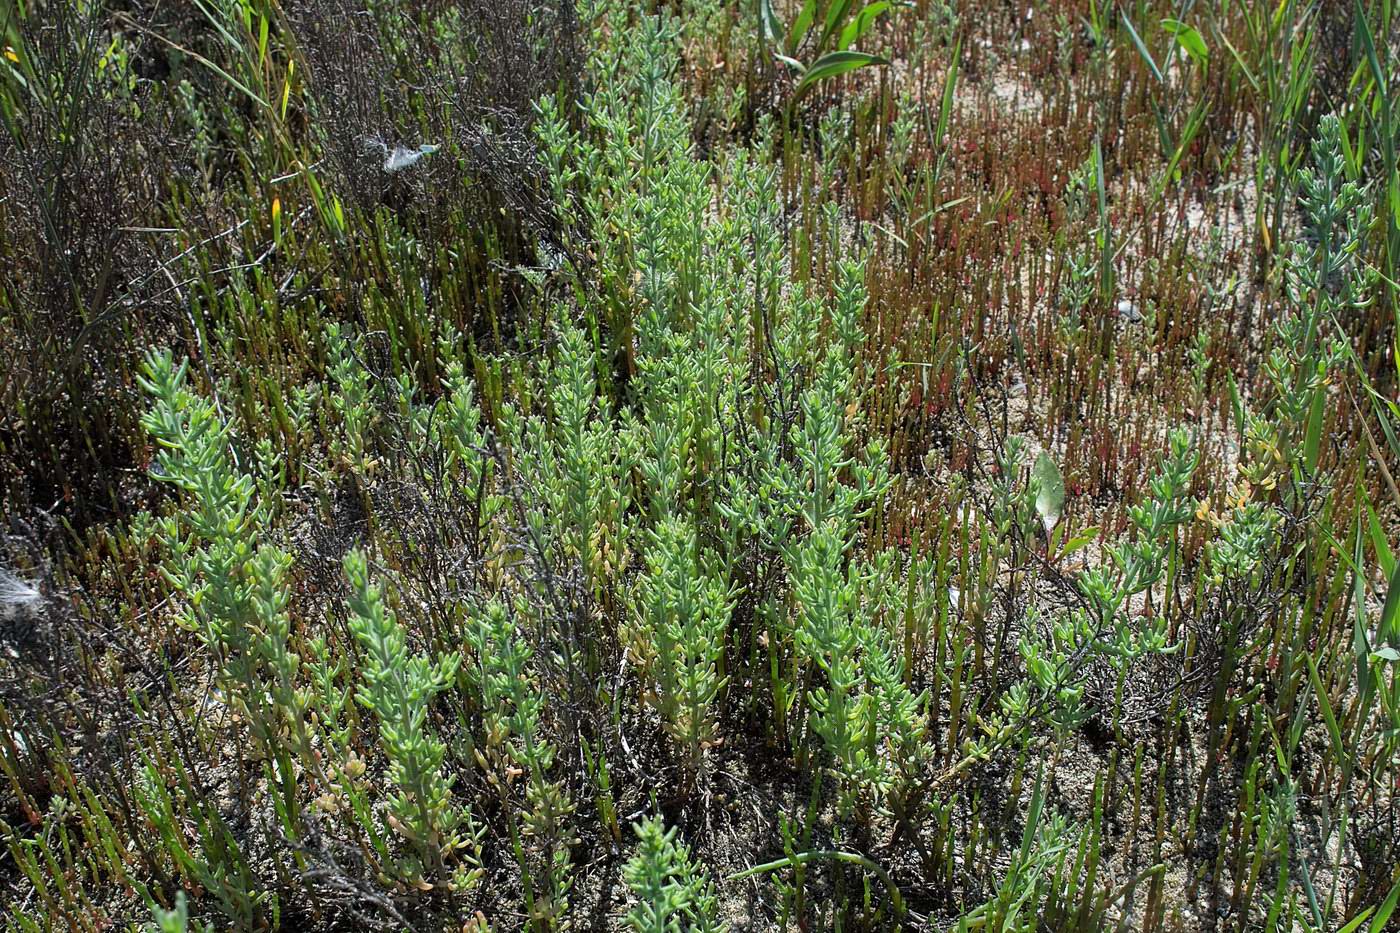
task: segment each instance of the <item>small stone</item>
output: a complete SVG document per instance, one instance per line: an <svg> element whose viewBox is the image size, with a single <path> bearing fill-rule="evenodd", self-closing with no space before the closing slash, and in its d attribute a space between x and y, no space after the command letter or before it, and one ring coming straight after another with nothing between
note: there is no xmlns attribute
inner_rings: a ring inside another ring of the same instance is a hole
<svg viewBox="0 0 1400 933"><path fill-rule="evenodd" d="M1124 298L1118 302L1116 308L1119 316L1130 323L1139 323L1143 321L1144 317L1136 303L1128 299Z"/></svg>

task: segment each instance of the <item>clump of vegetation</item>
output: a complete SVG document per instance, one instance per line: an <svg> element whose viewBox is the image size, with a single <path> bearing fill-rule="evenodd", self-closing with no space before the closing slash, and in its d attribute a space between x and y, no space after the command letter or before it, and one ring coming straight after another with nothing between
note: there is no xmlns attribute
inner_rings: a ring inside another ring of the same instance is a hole
<svg viewBox="0 0 1400 933"><path fill-rule="evenodd" d="M0 3L0 649L0 890L6 930L922 930L1386 930L1399 916L1400 459L1396 42L1390 5L1358 0L1344 17L1317 6L883 3L390 0Z"/></svg>

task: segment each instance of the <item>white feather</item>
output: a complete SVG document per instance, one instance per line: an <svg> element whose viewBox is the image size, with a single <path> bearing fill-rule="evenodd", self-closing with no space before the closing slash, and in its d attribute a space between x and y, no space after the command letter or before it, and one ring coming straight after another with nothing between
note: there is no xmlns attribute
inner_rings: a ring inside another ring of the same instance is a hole
<svg viewBox="0 0 1400 933"><path fill-rule="evenodd" d="M391 149L382 139L371 136L361 136L358 140L362 149L368 152L378 152L383 154L382 168L385 173L397 173L413 166L425 156L436 152L440 147L435 144L425 144L415 147L396 145Z"/></svg>
<svg viewBox="0 0 1400 933"><path fill-rule="evenodd" d="M436 151L438 147L429 143L415 148L410 148L403 146L396 146L387 156L384 163L384 172L389 173L395 173L411 167L425 156Z"/></svg>
<svg viewBox="0 0 1400 933"><path fill-rule="evenodd" d="M29 617L37 613L42 603L42 597L37 589L21 580L5 569L0 567L0 621L7 621Z"/></svg>

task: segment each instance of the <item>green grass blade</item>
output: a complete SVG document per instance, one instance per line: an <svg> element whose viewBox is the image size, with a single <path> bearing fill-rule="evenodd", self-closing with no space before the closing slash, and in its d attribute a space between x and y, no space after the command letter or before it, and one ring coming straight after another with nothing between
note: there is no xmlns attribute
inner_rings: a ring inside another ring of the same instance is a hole
<svg viewBox="0 0 1400 933"><path fill-rule="evenodd" d="M1329 699L1320 677L1314 657L1310 654L1305 656L1309 671L1309 677L1332 742L1334 753L1341 759L1345 759L1345 748L1341 732Z"/></svg>
<svg viewBox="0 0 1400 933"><path fill-rule="evenodd" d="M861 52L849 51L835 51L822 56L808 68L799 82L794 95L799 98L818 82L867 66L888 64L887 60L879 56Z"/></svg>
<svg viewBox="0 0 1400 933"><path fill-rule="evenodd" d="M1131 39L1143 59L1158 82L1164 83L1165 79L1159 68L1125 11L1120 11L1121 18L1129 33Z"/></svg>
<svg viewBox="0 0 1400 933"><path fill-rule="evenodd" d="M847 49L862 38L873 26L877 19L891 7L891 3L886 0L877 0L867 5L843 28L837 43L837 48L843 50Z"/></svg>

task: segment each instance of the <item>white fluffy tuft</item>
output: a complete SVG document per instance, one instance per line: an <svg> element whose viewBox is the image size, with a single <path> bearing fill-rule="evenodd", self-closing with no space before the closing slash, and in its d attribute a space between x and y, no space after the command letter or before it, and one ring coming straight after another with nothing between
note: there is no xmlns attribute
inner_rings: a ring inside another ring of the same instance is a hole
<svg viewBox="0 0 1400 933"><path fill-rule="evenodd" d="M32 617L37 614L43 601L42 596L36 588L24 582L0 566L0 622Z"/></svg>

